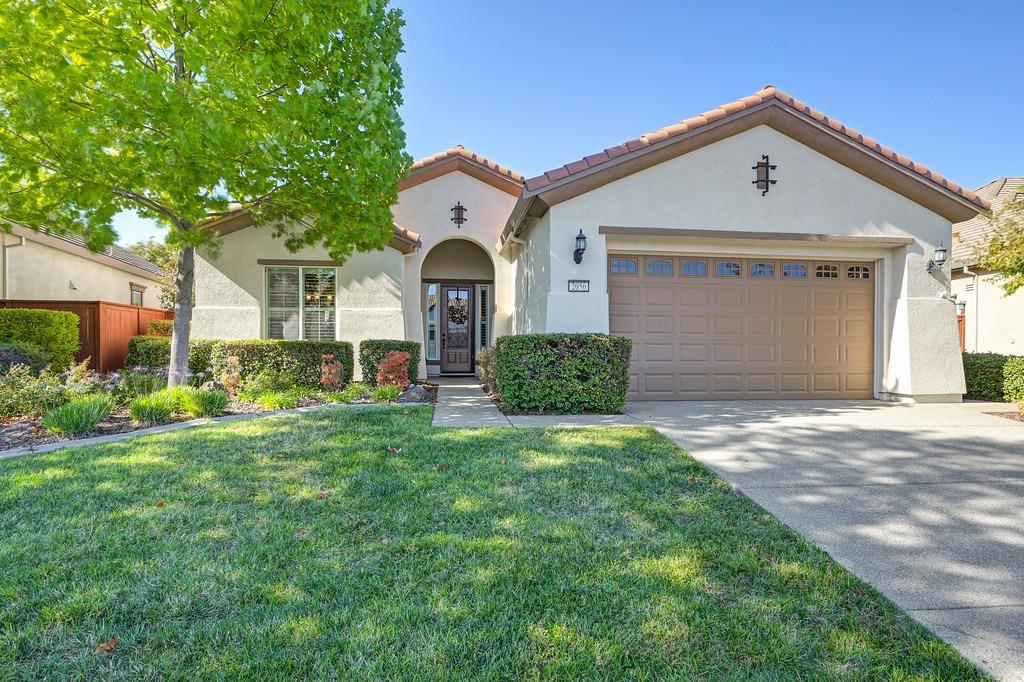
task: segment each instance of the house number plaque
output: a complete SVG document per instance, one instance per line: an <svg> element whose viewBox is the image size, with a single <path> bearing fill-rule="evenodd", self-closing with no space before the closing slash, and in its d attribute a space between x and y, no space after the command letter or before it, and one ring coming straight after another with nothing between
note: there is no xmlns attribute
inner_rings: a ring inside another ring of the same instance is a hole
<svg viewBox="0 0 1024 682"><path fill-rule="evenodd" d="M590 280L568 280L568 292L589 292L590 288Z"/></svg>

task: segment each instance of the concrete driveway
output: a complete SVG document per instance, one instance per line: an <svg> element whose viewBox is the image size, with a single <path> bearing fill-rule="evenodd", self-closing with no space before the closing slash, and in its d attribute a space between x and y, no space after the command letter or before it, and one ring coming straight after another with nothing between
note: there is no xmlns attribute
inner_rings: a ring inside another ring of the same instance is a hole
<svg viewBox="0 0 1024 682"><path fill-rule="evenodd" d="M669 402L631 403L626 414L656 427L783 522L798 531L980 665L1003 679L1024 680L1024 424L984 413L1012 409L1008 405L984 403L905 405L868 401L749 401L741 402Z"/></svg>

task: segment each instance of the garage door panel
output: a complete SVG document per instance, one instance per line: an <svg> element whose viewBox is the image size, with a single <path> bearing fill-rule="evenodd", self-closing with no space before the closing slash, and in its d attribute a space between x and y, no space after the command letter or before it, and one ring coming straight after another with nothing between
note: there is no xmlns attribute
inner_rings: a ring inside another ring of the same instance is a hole
<svg viewBox="0 0 1024 682"><path fill-rule="evenodd" d="M677 267L674 275L648 275L642 267L638 273L609 273L610 331L634 339L630 379L631 399L840 398L870 398L873 390L874 280L846 274L851 264L826 264L825 277L816 277L818 263L807 261L805 270L783 280L783 261L775 260L775 277L752 278L752 261L763 264L767 260L741 259L741 277L714 277L714 259L695 255L709 264L707 276L683 276ZM868 277L875 268L867 264Z"/></svg>

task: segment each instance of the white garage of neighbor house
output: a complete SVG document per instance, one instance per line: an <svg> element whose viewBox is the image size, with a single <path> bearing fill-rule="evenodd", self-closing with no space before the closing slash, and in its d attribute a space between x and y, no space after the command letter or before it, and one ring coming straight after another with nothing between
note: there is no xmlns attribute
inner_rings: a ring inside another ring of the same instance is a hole
<svg viewBox="0 0 1024 682"><path fill-rule="evenodd" d="M867 398L957 401L964 387L948 268L936 263L951 243L951 226L989 208L985 200L768 85L758 93L527 180L459 146L416 163L399 187L394 240L383 252L359 254L339 265L318 248L291 253L241 211L215 224L225 240L217 258L203 253L197 265L195 337L241 338L403 338L424 343L423 375L472 373L477 352L502 334L567 331L622 334L634 340L630 396L635 399L781 398Z"/></svg>

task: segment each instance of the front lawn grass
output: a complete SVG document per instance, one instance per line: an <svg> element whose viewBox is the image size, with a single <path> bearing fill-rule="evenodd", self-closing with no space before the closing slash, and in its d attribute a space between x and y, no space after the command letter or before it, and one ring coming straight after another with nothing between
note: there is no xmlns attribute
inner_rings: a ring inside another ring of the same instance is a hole
<svg viewBox="0 0 1024 682"><path fill-rule="evenodd" d="M0 462L0 678L211 679L743 679L978 679L977 669L871 589L742 496L654 431L646 428L558 430L432 430L429 406L349 408L214 426ZM110 652L93 651L115 636L119 640Z"/></svg>

